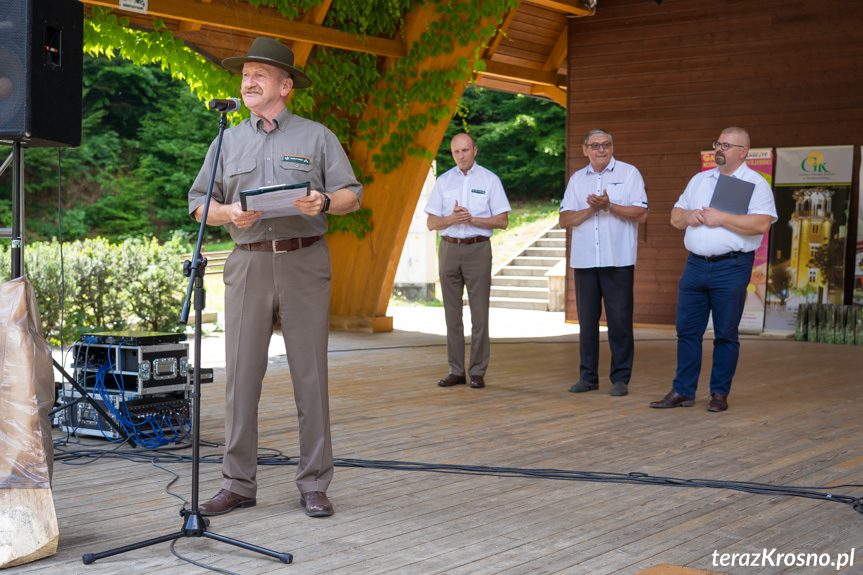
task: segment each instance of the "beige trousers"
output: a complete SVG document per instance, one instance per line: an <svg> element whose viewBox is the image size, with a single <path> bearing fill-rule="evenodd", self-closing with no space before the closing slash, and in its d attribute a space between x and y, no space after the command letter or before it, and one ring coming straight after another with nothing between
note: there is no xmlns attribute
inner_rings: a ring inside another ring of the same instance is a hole
<svg viewBox="0 0 863 575"><path fill-rule="evenodd" d="M223 468L223 488L247 497L255 497L257 488L258 406L268 362L268 350L276 317L280 317L298 416L300 457L295 480L300 492L326 491L333 476L333 460L329 421L327 356L331 267L327 242L323 240L308 247L284 253L250 252L235 247L224 267L226 322L226 441Z"/></svg>
<svg viewBox="0 0 863 575"><path fill-rule="evenodd" d="M466 285L471 313L471 343L470 362L467 368L467 373L472 376L485 376L490 356L489 325L489 302L491 282L492 251L490 241L484 241L472 244L459 244L451 243L441 240L439 247L439 270L447 330L447 355L451 374L460 376L465 374L465 343L463 319L463 293Z"/></svg>

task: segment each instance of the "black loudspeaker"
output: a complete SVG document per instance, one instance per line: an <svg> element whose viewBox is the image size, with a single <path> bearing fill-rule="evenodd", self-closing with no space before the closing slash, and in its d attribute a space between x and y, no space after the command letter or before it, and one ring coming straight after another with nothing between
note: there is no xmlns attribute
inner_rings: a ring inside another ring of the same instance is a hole
<svg viewBox="0 0 863 575"><path fill-rule="evenodd" d="M20 142L27 147L79 146L81 141L82 107L83 27L83 4L76 0L0 0L0 141Z"/></svg>

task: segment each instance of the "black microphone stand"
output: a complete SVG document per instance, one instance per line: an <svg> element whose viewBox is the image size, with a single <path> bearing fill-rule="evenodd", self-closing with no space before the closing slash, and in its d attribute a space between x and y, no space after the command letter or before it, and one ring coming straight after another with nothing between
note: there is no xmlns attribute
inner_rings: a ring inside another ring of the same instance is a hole
<svg viewBox="0 0 863 575"><path fill-rule="evenodd" d="M99 559L185 537L205 537L226 543L275 558L286 564L291 564L293 557L290 553L281 553L213 533L207 530L210 521L202 517L198 503L199 481L200 423L200 399L202 315L205 307L205 291L203 283L207 261L201 254L204 233L223 136L227 121L228 110L222 107L215 152L195 250L192 262L184 261L184 275L190 278L179 324L187 325L192 292L194 292L195 316L194 337L193 408L192 446L193 448L191 509L180 511L185 521L180 531L95 554L83 554L82 559L84 564L90 564Z"/></svg>

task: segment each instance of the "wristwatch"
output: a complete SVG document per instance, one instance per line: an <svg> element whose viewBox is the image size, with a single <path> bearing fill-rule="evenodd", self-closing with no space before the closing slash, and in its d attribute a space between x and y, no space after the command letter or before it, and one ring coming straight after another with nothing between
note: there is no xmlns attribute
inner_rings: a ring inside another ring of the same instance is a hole
<svg viewBox="0 0 863 575"><path fill-rule="evenodd" d="M613 204L610 201L609 204L607 208L604 211L608 213L611 213Z"/></svg>
<svg viewBox="0 0 863 575"><path fill-rule="evenodd" d="M330 206L330 198L328 195L321 193L324 197L324 201L321 212L323 214L327 213L328 210Z"/></svg>

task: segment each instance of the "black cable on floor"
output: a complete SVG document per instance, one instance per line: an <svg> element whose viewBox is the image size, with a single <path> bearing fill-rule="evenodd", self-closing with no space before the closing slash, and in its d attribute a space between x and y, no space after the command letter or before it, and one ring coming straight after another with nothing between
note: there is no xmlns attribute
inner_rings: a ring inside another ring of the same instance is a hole
<svg viewBox="0 0 863 575"><path fill-rule="evenodd" d="M652 476L643 472L619 473L553 469L547 468L538 469L426 463L399 461L338 458L334 460L335 467L389 470L394 471L416 471L451 474L497 477L646 485L673 487L694 487L732 490L746 493L806 498L847 504L863 515L863 499L851 495L832 493L836 489L863 487L859 484L849 484L830 486L771 485L762 483L703 479L685 479L661 476ZM118 450L79 449L70 451L58 447L54 460L66 464L84 465L102 459L124 459L132 462L169 463L191 462L191 456L175 453L186 446L178 446L173 448L146 450ZM287 456L277 449L261 448L258 454L258 465L297 465L298 459ZM222 463L222 454L201 456L200 463ZM207 442L207 447L220 447L217 443Z"/></svg>

